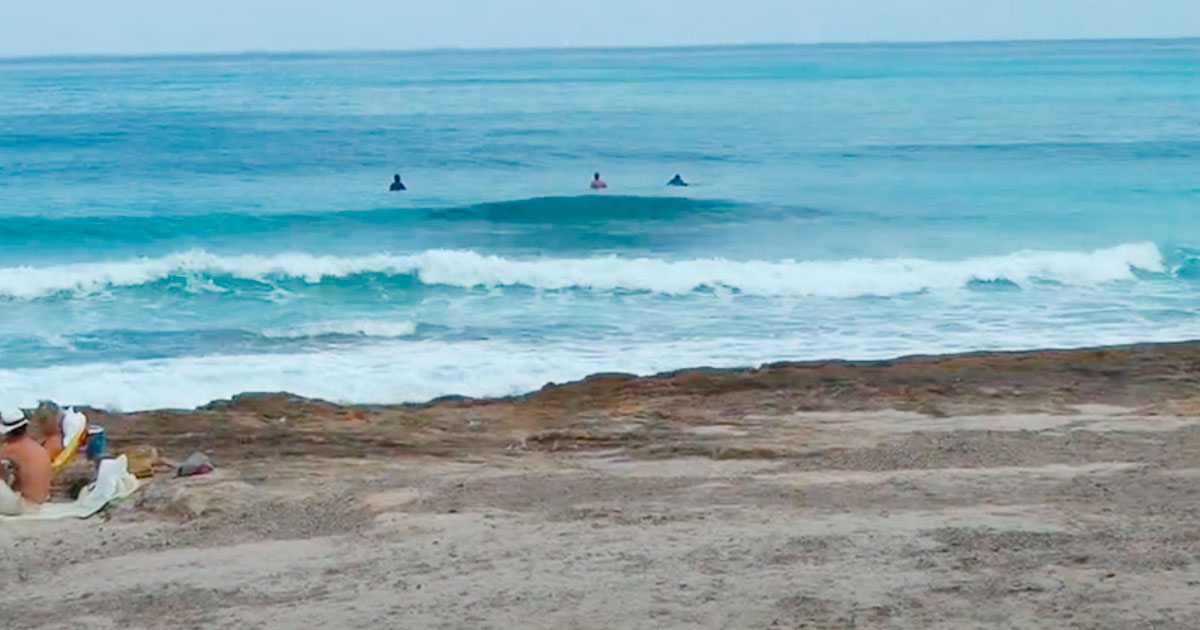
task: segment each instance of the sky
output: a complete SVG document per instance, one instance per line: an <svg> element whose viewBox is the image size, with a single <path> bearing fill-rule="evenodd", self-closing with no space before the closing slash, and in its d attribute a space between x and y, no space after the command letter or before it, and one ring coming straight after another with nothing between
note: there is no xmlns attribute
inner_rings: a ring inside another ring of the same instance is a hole
<svg viewBox="0 0 1200 630"><path fill-rule="evenodd" d="M1200 0L483 0L0 0L0 57L50 55L192 53L259 51L375 50L584 46L668 46L721 44L904 41L955 41L1009 39L1152 38L1200 36Z"/></svg>

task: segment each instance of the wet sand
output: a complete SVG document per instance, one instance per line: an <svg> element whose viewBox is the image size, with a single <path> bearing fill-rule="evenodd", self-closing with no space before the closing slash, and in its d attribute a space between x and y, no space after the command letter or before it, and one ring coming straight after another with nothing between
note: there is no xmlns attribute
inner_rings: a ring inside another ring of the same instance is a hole
<svg viewBox="0 0 1200 630"><path fill-rule="evenodd" d="M420 406L342 406L281 395L248 395L195 410L95 416L108 430L113 451L149 443L174 460L202 449L220 466L213 475L186 479L156 478L134 498L87 522L0 525L0 565L8 579L0 593L4 628L947 628L1200 628L1200 343L1083 350L913 358L881 363L785 364L754 370L696 370L645 378L608 374L509 400L444 400Z"/></svg>

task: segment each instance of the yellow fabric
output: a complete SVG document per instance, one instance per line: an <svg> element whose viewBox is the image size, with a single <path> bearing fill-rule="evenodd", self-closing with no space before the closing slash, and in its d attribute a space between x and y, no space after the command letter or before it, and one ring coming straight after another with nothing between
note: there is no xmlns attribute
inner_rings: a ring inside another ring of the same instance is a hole
<svg viewBox="0 0 1200 630"><path fill-rule="evenodd" d="M66 466L72 459L83 442L86 431L76 432L76 434L72 439L64 435L64 440L67 440L62 451L57 455L51 463L53 471L57 472Z"/></svg>
<svg viewBox="0 0 1200 630"><path fill-rule="evenodd" d="M62 413L59 423L61 438L63 443L62 449L52 461L52 470L57 472L67 465L85 442L88 428L88 422L85 415L70 408L66 408Z"/></svg>

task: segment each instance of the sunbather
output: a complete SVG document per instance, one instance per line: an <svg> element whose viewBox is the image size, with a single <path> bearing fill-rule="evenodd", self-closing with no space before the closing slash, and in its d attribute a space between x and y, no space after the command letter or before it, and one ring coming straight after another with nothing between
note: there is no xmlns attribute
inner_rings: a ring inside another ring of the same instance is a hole
<svg viewBox="0 0 1200 630"><path fill-rule="evenodd" d="M0 484L0 515L18 515L36 510L49 499L52 474L50 458L43 447L28 435L28 421L21 410L0 412L0 437L4 438L0 446L0 462L8 462L0 468L4 478Z"/></svg>

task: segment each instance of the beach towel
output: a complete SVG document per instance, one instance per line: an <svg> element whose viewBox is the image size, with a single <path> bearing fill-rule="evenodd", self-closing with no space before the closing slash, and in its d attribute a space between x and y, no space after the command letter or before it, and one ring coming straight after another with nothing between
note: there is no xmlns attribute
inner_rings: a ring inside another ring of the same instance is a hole
<svg viewBox="0 0 1200 630"><path fill-rule="evenodd" d="M92 516L110 503L131 496L139 487L139 481L128 470L126 457L122 455L114 459L103 460L100 464L95 482L83 489L75 501L67 503L46 503L35 511L13 516L0 515L0 524L12 521L55 520L71 518L83 519Z"/></svg>
<svg viewBox="0 0 1200 630"><path fill-rule="evenodd" d="M0 482L0 519L4 516L21 515L26 511L26 503L16 491L3 482Z"/></svg>

